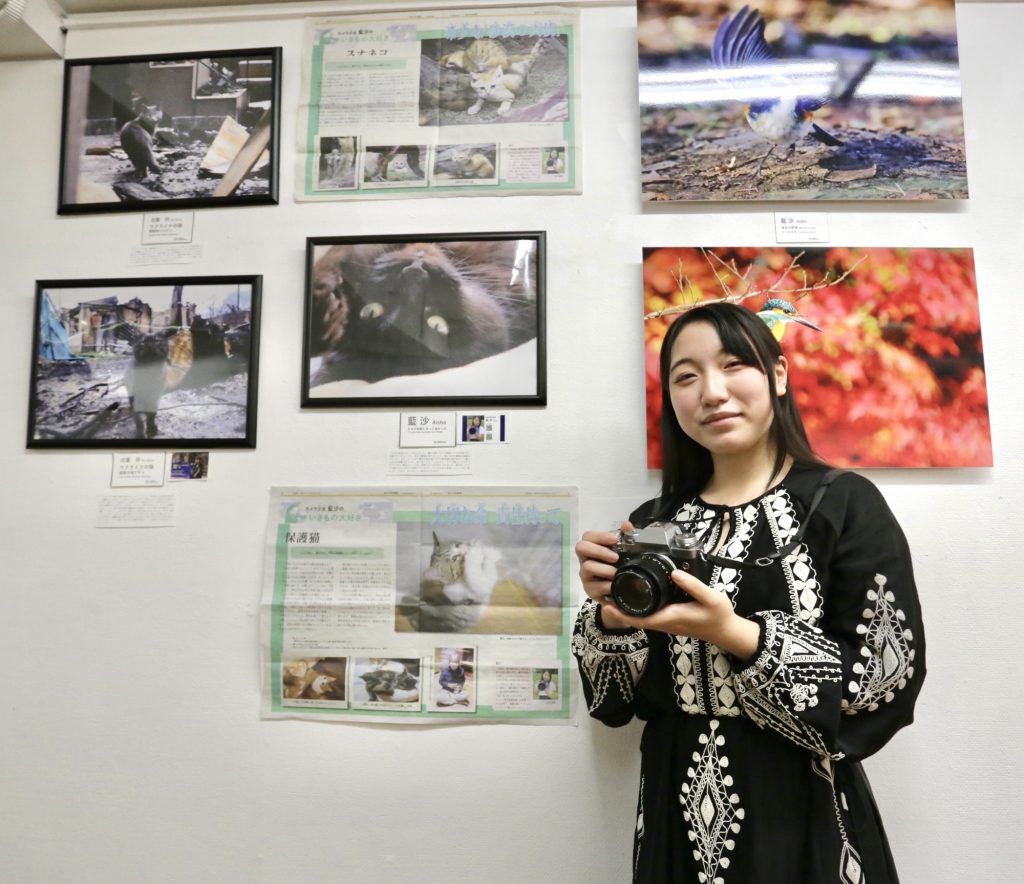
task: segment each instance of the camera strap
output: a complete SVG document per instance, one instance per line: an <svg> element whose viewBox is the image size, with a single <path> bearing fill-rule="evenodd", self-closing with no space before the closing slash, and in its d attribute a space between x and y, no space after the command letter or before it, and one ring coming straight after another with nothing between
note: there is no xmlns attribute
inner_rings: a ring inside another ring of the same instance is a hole
<svg viewBox="0 0 1024 884"><path fill-rule="evenodd" d="M756 567L767 567L791 554L801 543L812 516L818 507L828 488L835 479L847 471L840 469L833 469L825 473L816 489L805 517L796 533L789 542L772 553L752 560L738 560L712 554L705 554L705 559L713 564L729 567L745 568Z"/></svg>

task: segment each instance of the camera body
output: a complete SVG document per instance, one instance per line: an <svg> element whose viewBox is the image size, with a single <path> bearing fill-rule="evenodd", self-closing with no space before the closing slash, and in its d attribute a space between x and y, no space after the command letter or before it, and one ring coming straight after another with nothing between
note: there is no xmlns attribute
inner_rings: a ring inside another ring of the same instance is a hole
<svg viewBox="0 0 1024 884"><path fill-rule="evenodd" d="M630 532L619 532L618 540L613 548L619 556L615 574L611 582L611 595L616 605L629 616L645 617L668 604L690 600L671 580L671 571L678 569L687 571L707 584L712 568L701 550L699 538L674 521L657 521Z"/></svg>

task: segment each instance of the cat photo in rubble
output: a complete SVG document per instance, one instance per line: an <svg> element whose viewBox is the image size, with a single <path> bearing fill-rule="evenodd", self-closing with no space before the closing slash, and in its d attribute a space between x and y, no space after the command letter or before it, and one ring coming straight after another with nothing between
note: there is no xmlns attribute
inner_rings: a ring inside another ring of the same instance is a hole
<svg viewBox="0 0 1024 884"><path fill-rule="evenodd" d="M484 123L562 122L569 120L569 38L563 34L504 37L480 37L455 40L442 38L421 40L419 125L461 125Z"/></svg>
<svg viewBox="0 0 1024 884"><path fill-rule="evenodd" d="M38 283L29 434L29 447L185 447L251 447L255 445L256 371L260 277L187 279L54 281Z"/></svg>
<svg viewBox="0 0 1024 884"><path fill-rule="evenodd" d="M536 401L543 393L543 233L534 232L507 235L459 234L449 237L318 238L308 239L304 405L386 404L424 397L452 403L470 398Z"/></svg>
<svg viewBox="0 0 1024 884"><path fill-rule="evenodd" d="M277 202L277 156L280 78L280 48L195 56L167 55L149 57L71 60L66 63L59 213L116 211L229 204Z"/></svg>
<svg viewBox="0 0 1024 884"><path fill-rule="evenodd" d="M395 631L402 632L529 635L534 634L561 634L563 607L568 602L563 587L564 548L562 527L559 523L426 525L399 523L397 529Z"/></svg>

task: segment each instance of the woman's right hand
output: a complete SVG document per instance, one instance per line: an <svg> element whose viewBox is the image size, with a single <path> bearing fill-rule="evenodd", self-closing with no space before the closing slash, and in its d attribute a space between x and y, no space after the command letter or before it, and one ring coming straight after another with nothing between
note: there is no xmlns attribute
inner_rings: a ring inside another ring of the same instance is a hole
<svg viewBox="0 0 1024 884"><path fill-rule="evenodd" d="M580 564L579 572L586 595L602 606L601 613L602 624L608 628L617 629L630 628L625 618L614 603L610 595L611 581L616 572L616 564L619 557L612 547L618 542L618 534L610 531L586 531L574 548ZM633 531L633 525L627 521L622 524L621 531Z"/></svg>

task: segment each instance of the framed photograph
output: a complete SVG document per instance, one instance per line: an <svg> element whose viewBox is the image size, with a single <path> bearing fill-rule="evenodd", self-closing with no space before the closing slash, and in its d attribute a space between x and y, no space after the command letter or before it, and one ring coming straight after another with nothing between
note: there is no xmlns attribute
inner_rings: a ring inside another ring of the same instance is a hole
<svg viewBox="0 0 1024 884"><path fill-rule="evenodd" d="M545 352L545 232L308 238L302 383L303 407L355 406L544 405L546 401Z"/></svg>
<svg viewBox="0 0 1024 884"><path fill-rule="evenodd" d="M278 190L281 51L280 47L212 52L67 60L65 66L58 214L130 211L245 204L277 204Z"/></svg>
<svg viewBox="0 0 1024 884"><path fill-rule="evenodd" d="M256 441L257 375L261 276L221 276L37 281L27 444L29 448L255 448Z"/></svg>

